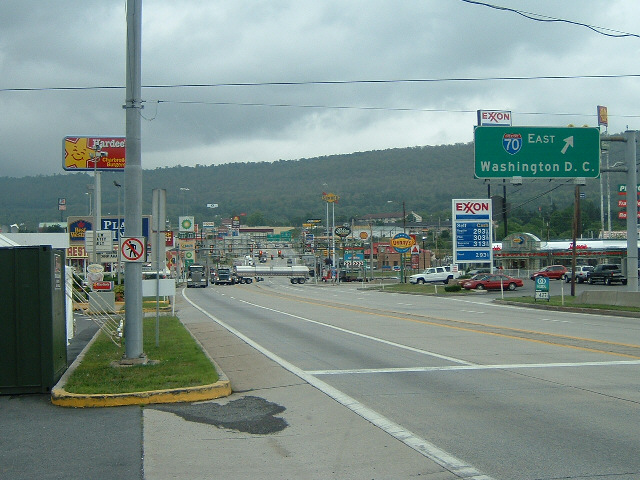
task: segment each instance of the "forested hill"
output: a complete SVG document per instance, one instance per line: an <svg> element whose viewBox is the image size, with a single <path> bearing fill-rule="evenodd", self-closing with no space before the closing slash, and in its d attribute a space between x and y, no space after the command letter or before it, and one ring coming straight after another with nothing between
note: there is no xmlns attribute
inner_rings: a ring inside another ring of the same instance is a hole
<svg viewBox="0 0 640 480"><path fill-rule="evenodd" d="M326 206L321 197L323 192L335 193L341 198L335 207L336 221L341 222L366 214L401 211L403 201L407 212L414 211L426 217L450 211L452 198L483 198L487 196L487 183L473 177L473 144L463 144L402 148L284 161L187 167L181 165L143 171L144 214L150 213L151 193L155 187L167 190L167 215L174 222L183 212L196 216L196 222L243 214L255 224L298 225L309 218L325 218ZM94 183L91 173L69 173L59 175L16 178L0 177L0 224L24 223L28 228L35 228L39 222L61 220L57 207L58 198L66 198L67 208L63 215L87 215L89 207L87 185ZM573 189L568 186L552 189L559 183L539 179L518 187L507 184L508 203L536 212L543 206L556 205L563 208L573 200ZM124 174L104 173L102 177L102 214L117 213L117 189L113 184L114 179L124 185ZM590 180L584 190L592 201L599 204L599 180ZM494 180L491 195L503 195L502 183ZM206 204L219 204L217 209L206 208ZM612 180L612 189L618 180Z"/></svg>

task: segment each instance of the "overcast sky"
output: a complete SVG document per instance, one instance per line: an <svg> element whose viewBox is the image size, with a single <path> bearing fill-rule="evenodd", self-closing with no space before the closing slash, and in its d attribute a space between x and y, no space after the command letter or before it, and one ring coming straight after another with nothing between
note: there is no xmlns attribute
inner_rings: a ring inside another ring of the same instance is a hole
<svg viewBox="0 0 640 480"><path fill-rule="evenodd" d="M636 0L490 0L486 3L574 22L538 22L517 13L457 0L370 0L366 1L302 0L143 0L142 95L144 102L142 129L142 166L147 169L163 166L286 160L360 151L472 141L477 109L512 110L514 125L597 125L596 105L608 106L610 133L640 129L640 96L638 60L640 52L640 3ZM124 101L126 37L126 1L107 0L1 0L0 11L0 177L62 173L62 140L64 136L125 135ZM615 75L621 78L605 78L455 81L446 79L481 79L489 77L587 76ZM313 81L434 80L442 81L320 84ZM577 23L600 27L600 32L636 34L619 38L604 35ZM56 87L122 87L64 91ZM295 82L299 85L272 85L268 82ZM236 83L263 84L248 86L219 85ZM205 84L213 86L178 87L187 84ZM168 85L172 88L149 88L153 85Z"/></svg>

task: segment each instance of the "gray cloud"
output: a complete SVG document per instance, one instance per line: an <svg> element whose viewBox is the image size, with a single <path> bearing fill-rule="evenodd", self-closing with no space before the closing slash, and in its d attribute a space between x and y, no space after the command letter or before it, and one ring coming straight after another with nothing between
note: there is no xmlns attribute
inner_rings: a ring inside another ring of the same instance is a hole
<svg viewBox="0 0 640 480"><path fill-rule="evenodd" d="M325 80L466 78L555 75L630 74L640 49L640 38L609 38L577 25L535 22L512 13L452 0L392 1L190 1L144 0L143 5L143 85L297 82ZM315 85L224 86L196 88L143 88L143 167L289 159L383 148L471 141L476 109L512 109L516 125L595 124L596 104L609 106L611 132L638 127L638 79L599 79ZM93 86L124 86L125 32L125 3L102 0L53 2L4 0L0 5L0 89ZM61 139L67 135L124 135L124 89L115 90L0 92L2 146L0 153L0 175L48 174L61 172ZM630 0L572 2L521 0L507 3L509 7L633 33L640 5Z"/></svg>

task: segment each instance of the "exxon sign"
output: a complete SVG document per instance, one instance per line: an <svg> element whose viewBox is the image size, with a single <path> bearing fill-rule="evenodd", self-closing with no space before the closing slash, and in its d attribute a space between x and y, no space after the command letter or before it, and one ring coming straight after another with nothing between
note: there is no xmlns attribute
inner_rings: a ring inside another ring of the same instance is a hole
<svg viewBox="0 0 640 480"><path fill-rule="evenodd" d="M478 126L512 126L512 118L511 111L480 110L477 111Z"/></svg>
<svg viewBox="0 0 640 480"><path fill-rule="evenodd" d="M490 203L487 201L483 201L472 200L468 201L458 201L454 202L454 208L456 216L460 214L482 215L486 215L490 213Z"/></svg>

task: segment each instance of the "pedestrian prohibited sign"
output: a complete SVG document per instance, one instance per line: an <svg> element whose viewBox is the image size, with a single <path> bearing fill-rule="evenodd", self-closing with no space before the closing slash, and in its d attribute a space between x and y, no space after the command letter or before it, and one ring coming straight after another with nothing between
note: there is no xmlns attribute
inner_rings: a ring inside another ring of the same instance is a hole
<svg viewBox="0 0 640 480"><path fill-rule="evenodd" d="M145 255L145 241L144 237L139 238L137 237L123 237L122 240L123 240L121 248L122 260L130 262L143 262Z"/></svg>

